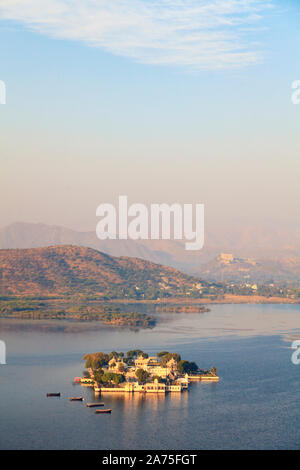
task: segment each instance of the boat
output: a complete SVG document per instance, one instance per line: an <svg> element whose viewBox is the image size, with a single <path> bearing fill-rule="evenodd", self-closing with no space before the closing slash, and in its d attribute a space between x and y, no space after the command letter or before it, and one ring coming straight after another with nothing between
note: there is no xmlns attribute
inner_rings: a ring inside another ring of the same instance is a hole
<svg viewBox="0 0 300 470"><path fill-rule="evenodd" d="M60 397L61 395L61 393L59 392L57 393L47 393L46 396L49 397Z"/></svg>
<svg viewBox="0 0 300 470"><path fill-rule="evenodd" d="M94 414L95 412L95 414L106 413L111 413L112 411L112 409L97 409L99 410L95 410Z"/></svg>
<svg viewBox="0 0 300 470"><path fill-rule="evenodd" d="M85 399L82 397L70 397L69 400L72 401L82 401Z"/></svg>
<svg viewBox="0 0 300 470"><path fill-rule="evenodd" d="M104 406L104 403L98 402L99 403L95 402L97 403L87 403L86 405L87 407L91 407Z"/></svg>

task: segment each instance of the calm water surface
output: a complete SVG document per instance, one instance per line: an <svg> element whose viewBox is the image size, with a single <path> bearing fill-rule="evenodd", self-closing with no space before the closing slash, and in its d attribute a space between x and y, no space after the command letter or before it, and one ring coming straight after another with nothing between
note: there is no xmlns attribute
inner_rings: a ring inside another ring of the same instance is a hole
<svg viewBox="0 0 300 470"><path fill-rule="evenodd" d="M207 314L161 314L156 329L133 331L103 327L97 323L92 325L62 322L0 321L0 338L7 343L7 365L0 367L0 449L300 449L300 413L299 409L300 367L291 363L291 341L300 337L300 307L283 305L217 305ZM164 349L179 352L185 359L196 361L201 368L217 367L221 378L218 384L193 384L188 393L170 394L165 397L132 395L104 395L105 405L113 409L112 415L96 415L81 402L68 402L71 395L84 395L89 402L95 397L89 388L71 385L74 376L80 375L84 367L82 356L87 352L135 349L139 348L151 353ZM45 394L49 391L62 391L62 398L46 399Z"/></svg>

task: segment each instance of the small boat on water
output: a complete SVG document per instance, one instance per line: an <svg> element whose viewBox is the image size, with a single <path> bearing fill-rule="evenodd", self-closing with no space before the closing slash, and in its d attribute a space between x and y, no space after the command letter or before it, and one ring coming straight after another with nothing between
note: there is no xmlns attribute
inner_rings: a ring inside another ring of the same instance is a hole
<svg viewBox="0 0 300 470"><path fill-rule="evenodd" d="M94 414L95 412L95 414L106 413L111 413L112 411L112 409L97 409L99 410L95 410Z"/></svg>
<svg viewBox="0 0 300 470"><path fill-rule="evenodd" d="M104 406L104 403L99 402L97 403L87 403L86 406L89 407L93 407Z"/></svg>
<svg viewBox="0 0 300 470"><path fill-rule="evenodd" d="M69 400L72 401L82 401L85 399L82 397L70 397Z"/></svg>
<svg viewBox="0 0 300 470"><path fill-rule="evenodd" d="M49 397L60 397L61 395L61 393L59 392L57 393L47 393L46 396Z"/></svg>

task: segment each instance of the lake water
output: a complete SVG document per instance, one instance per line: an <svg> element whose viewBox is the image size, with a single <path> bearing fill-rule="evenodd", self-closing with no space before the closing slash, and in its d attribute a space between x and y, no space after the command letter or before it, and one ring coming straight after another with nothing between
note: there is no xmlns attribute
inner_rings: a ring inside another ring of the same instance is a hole
<svg viewBox="0 0 300 470"><path fill-rule="evenodd" d="M291 362L291 341L300 337L300 306L278 305L215 305L211 312L203 314L162 314L158 316L158 325L152 330L132 331L101 326L97 323L91 325L66 322L42 322L0 320L0 339L5 340L7 347L7 365L0 365L0 449L225 449L300 449L300 367ZM147 395L104 395L105 406L113 409L112 415L96 415L81 402L69 402L68 397L82 394L89 402L95 398L91 389L72 384L73 378L81 374L84 367L82 356L87 352L119 350L124 351L137 348L153 354L162 349L180 353L183 358L197 362L201 368L217 367L221 378L219 383L211 384L197 383L192 385L189 392L168 395L164 397ZM48 391L62 391L62 398L45 398Z"/></svg>

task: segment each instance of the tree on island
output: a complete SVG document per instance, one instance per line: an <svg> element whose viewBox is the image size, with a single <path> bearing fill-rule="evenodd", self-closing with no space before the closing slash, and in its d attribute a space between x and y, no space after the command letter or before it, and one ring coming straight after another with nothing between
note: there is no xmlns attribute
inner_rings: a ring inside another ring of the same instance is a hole
<svg viewBox="0 0 300 470"><path fill-rule="evenodd" d="M150 374L146 371L142 369L138 369L135 373L136 376L140 384L145 384L147 380L150 376Z"/></svg>
<svg viewBox="0 0 300 470"><path fill-rule="evenodd" d="M168 362L172 359L174 359L178 364L181 360L181 356L179 354L175 353L168 353L161 356L161 364L164 368Z"/></svg>
<svg viewBox="0 0 300 470"><path fill-rule="evenodd" d="M94 373L95 379L97 383L102 384L108 384L113 383L117 385L125 381L125 377L121 374L109 372L104 373L104 371L103 370L99 370Z"/></svg>
<svg viewBox="0 0 300 470"><path fill-rule="evenodd" d="M144 358L148 358L148 354L139 349L135 349L137 350L131 350L126 353L126 357L124 360L128 365L132 365L134 362L134 360L140 356L141 356Z"/></svg>
<svg viewBox="0 0 300 470"><path fill-rule="evenodd" d="M91 368L92 366L92 355L88 354L84 356L83 359L85 359L86 363L85 361L85 367L87 368Z"/></svg>
<svg viewBox="0 0 300 470"><path fill-rule="evenodd" d="M216 376L217 375L217 371L218 372L216 367L212 367L210 370L211 374Z"/></svg>
<svg viewBox="0 0 300 470"><path fill-rule="evenodd" d="M178 364L178 370L181 374L185 374L194 373L198 371L198 367L196 363L194 362L190 362L185 360L181 360Z"/></svg>
<svg viewBox="0 0 300 470"><path fill-rule="evenodd" d="M117 359L119 357L119 353L116 351L111 351L113 352L109 353L109 360L113 358Z"/></svg>
<svg viewBox="0 0 300 470"><path fill-rule="evenodd" d="M112 379L112 382L116 384L117 385L125 381L125 378L123 374L118 374L116 373Z"/></svg>
<svg viewBox="0 0 300 470"><path fill-rule="evenodd" d="M164 356L170 353L167 351L162 351L157 353L157 357L159 357L159 358Z"/></svg>
<svg viewBox="0 0 300 470"><path fill-rule="evenodd" d="M132 359L136 358L141 355L145 358L149 357L148 356L148 354L141 350L137 349L135 350L131 350L126 353L128 359Z"/></svg>
<svg viewBox="0 0 300 470"><path fill-rule="evenodd" d="M94 377L96 382L98 383L102 383L102 378L104 373L103 369L98 369L100 370L94 371Z"/></svg>
<svg viewBox="0 0 300 470"><path fill-rule="evenodd" d="M109 355L102 352L96 352L98 353L88 354L83 357L86 361L85 367L87 368L91 368L94 370L96 370L108 364L109 359Z"/></svg>

